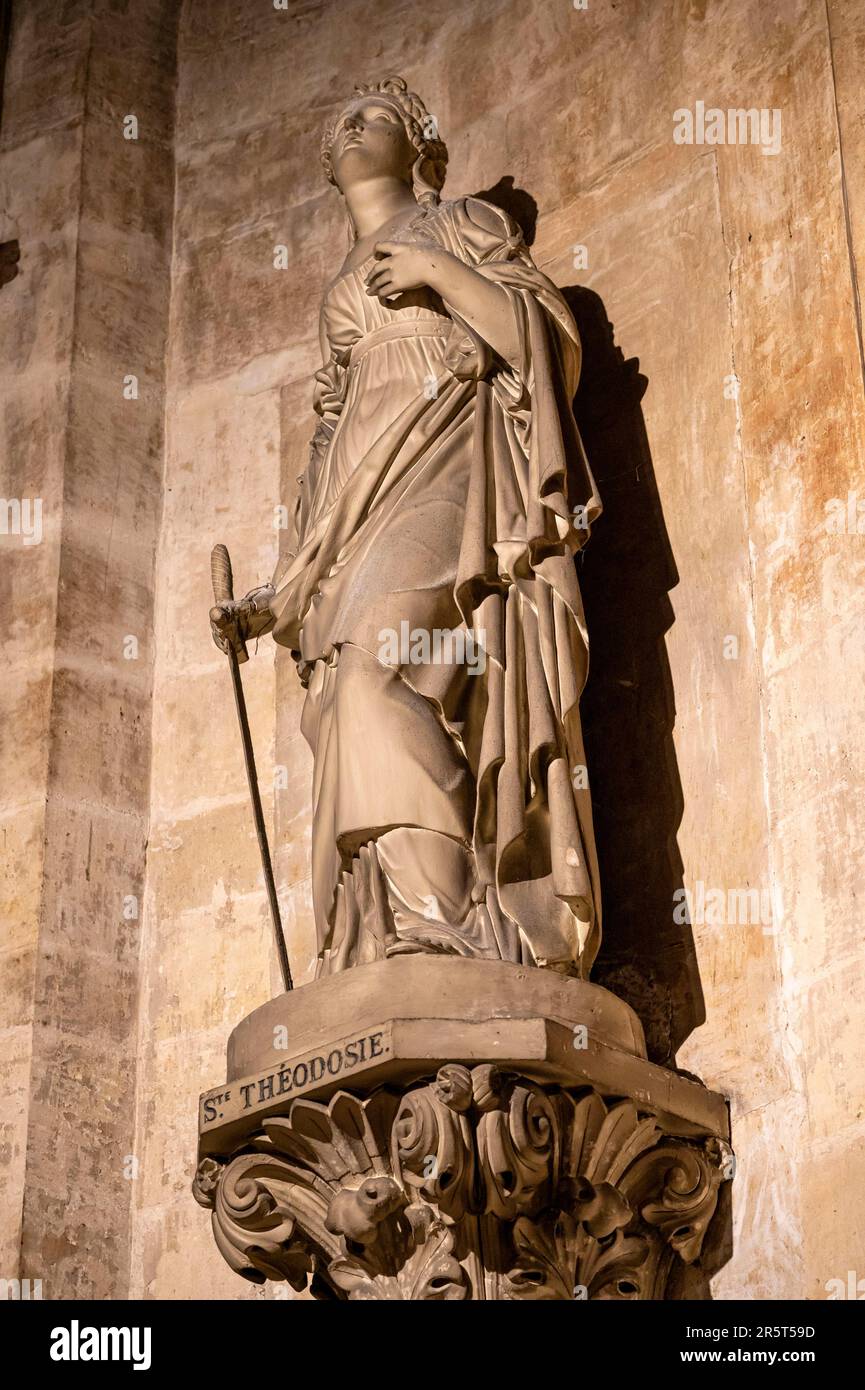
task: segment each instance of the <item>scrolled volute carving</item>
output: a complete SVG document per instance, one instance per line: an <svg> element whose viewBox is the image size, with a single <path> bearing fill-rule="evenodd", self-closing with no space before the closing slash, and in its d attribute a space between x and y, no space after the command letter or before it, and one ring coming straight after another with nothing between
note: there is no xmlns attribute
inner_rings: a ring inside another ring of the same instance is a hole
<svg viewBox="0 0 865 1390"><path fill-rule="evenodd" d="M594 1090L572 1091L540 1083L499 1067L447 1064L430 1083L414 1085L401 1095L383 1088L365 1099L341 1091L327 1103L298 1099L228 1159L203 1158L193 1185L197 1201L211 1208L216 1243L232 1269L246 1278L283 1280L320 1296L354 1300L563 1299L663 1299L673 1263L698 1260L726 1176L729 1150L718 1139L687 1139L664 1134L659 1118L642 1113L631 1099L607 1101Z"/></svg>

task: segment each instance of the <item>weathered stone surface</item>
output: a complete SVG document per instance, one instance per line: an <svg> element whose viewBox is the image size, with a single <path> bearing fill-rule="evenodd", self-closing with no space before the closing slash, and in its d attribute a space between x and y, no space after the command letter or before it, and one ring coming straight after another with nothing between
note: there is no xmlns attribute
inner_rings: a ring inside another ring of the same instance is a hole
<svg viewBox="0 0 865 1390"><path fill-rule="evenodd" d="M630 608L663 567L649 555L639 522L649 506L646 457L627 434L610 449L610 474L631 464L630 477L604 477L605 456L593 457L612 523L618 510L634 540L622 555L598 554L593 671L606 674L612 722L642 733L641 758L651 774L623 768L610 814L640 848L629 877L606 884L629 960L610 976L632 990L655 1046L702 1023L699 991L673 1005L689 964L678 937L651 925L646 900L647 828L678 838L678 879L693 892L698 881L724 889L782 887L784 923L777 938L757 923L693 924L707 1020L680 1052L680 1060L733 1098L739 1160L736 1255L716 1279L718 1296L777 1296L807 1287L818 1297L829 1271L818 1224L801 1202L796 1146L806 1141L806 1070L788 1038L801 1033L789 1011L807 1009L808 984L798 973L811 958L823 969L835 943L858 938L851 890L859 852L832 849L845 822L834 810L814 821L822 766L839 768L838 798L845 798L856 757L823 710L842 710L854 686L851 648L859 613L850 594L855 538L818 539L825 497L798 484L806 458L846 474L860 453L861 385L853 389L858 352L825 326L853 324L825 16L803 3L783 11L742 0L721 14L700 3L650 14L633 3L579 12L566 5L504 5L492 24L487 8L457 7L389 28L396 41L383 49L387 13L363 4L344 7L336 25L325 4L264 18L253 5L187 10L181 39L179 222L197 260L183 315L216 293L217 260L202 259L195 243L252 236L260 214L273 226L289 213L279 191L279 138L291 143L283 165L299 199L326 206L305 172L317 159L316 113L322 118L352 81L383 69L404 70L427 93L447 137L452 159L448 188L475 191L509 175L538 200L537 260L560 285L586 284L600 295L625 357L638 357L649 384L642 407L665 532L679 578L665 618L660 597L654 609L625 623L604 604L612 564L620 565L622 604ZM313 285L305 285L286 316L281 298L269 305L255 294L253 315L265 324L255 349L269 355L300 328L304 347L286 360L282 501L289 495L310 427L303 377L318 364L305 313L342 253L341 229L332 222L318 244L303 248ZM312 957L308 879L295 879L309 819L308 753L298 738L289 784L277 791L275 858L299 979ZM672 112L697 101L782 107L784 142L776 158L751 149L674 146ZM858 86L851 6L830 5L845 163L855 159ZM248 297L205 343L215 379L236 360L231 323L238 327L246 357ZM298 687L289 661L276 664L276 740L297 729ZM670 692L667 723L652 734L660 706L653 652L668 630ZM820 656L823 596L850 616L829 634L835 652ZM228 73L234 98L215 113L204 94ZM183 488L196 487L195 430L184 445ZM817 369L790 370L791 352L807 362L818 338L827 357ZM772 663L790 672L783 700L769 700ZM820 1131L839 1119L831 1088L822 1087ZM753 493L763 460L775 490L761 504ZM788 555L788 577L766 590L764 576ZM776 1235L767 1236L745 1216L750 1203ZM831 915L817 907L827 876L833 894ZM575 243L589 248L588 271L572 263ZM247 516L267 489L265 476L253 484ZM824 545L820 572L808 558L809 547ZM237 443L242 460L259 456L259 446ZM738 657L726 660L725 637L738 638ZM724 395L734 373L740 379L739 400ZM853 373L837 396L839 363ZM846 483L835 482L827 495L846 496ZM481 33L487 62L473 60ZM844 1018L858 1018L858 1007L840 1005Z"/></svg>
<svg viewBox="0 0 865 1390"><path fill-rule="evenodd" d="M608 992L582 982L507 963L436 956L411 955L355 968L344 979L334 976L317 981L314 988L284 994L264 1004L234 1029L228 1042L228 1077L230 1081L274 1061L274 1029L283 1029L287 1039L278 1050L302 1052L321 1040L323 1019L336 1031L362 1030L380 1018L424 1018L432 1029L432 1020L456 1019L468 1023L549 1017L571 1028L582 1024L596 1041L635 1056L645 1056L645 1043L638 1019L624 1003Z"/></svg>
<svg viewBox="0 0 865 1390"><path fill-rule="evenodd" d="M2 1273L43 1279L46 1298L122 1296L128 1288L135 1087L139 942L149 785L154 562L161 503L163 398L173 180L168 135L173 114L174 5L160 2L133 7L94 0L84 5L16 8L3 110L3 208L22 247L18 276L1 290L0 311L13 325L4 383L4 433L11 462L5 496L41 500L43 529L32 547L4 533L3 548L11 550L3 614L21 657L28 648L32 662L12 667L15 759L8 794L16 810L42 802L41 854L31 856L19 888L26 925L2 956L19 1025L10 1036L10 1101L20 1109L10 1137L10 1203L4 1203L4 1251L14 1252ZM161 122L162 144L123 140L122 117L139 97L154 108L150 136ZM121 398L125 373L139 375L142 388L134 404ZM24 1065L31 1078L26 1096L20 1092ZM123 651L130 635L139 649Z"/></svg>
<svg viewBox="0 0 865 1390"><path fill-rule="evenodd" d="M38 1173L43 1137L27 1146L27 1107L39 950L53 950L50 918L39 948L43 890L62 903L86 964L67 983L85 1025L137 1044L103 987L102 955L135 956L134 926L111 914L124 882L140 883L148 812L150 842L141 965L138 1139L128 1139L129 1109L87 1135L83 1157L137 1151L147 1182L110 1188L114 1233L93 1220L110 1253L110 1274L81 1264L82 1221L30 1205L36 1249L52 1231L66 1291L123 1290L128 1253L113 1243L134 1200L131 1287L152 1296L238 1296L185 1192L188 1114L218 1069L227 1030L278 987L223 665L207 636L208 552L242 504L248 522L231 535L238 576L265 579L279 539L271 525L274 503L290 504L312 422L307 381L319 362L314 319L321 288L344 254L344 228L317 169L319 129L356 78L400 70L428 97L451 149L449 191L477 191L509 177L537 201L536 259L559 284L596 292L592 309L649 381L641 406L627 371L592 374L601 344L587 330L583 418L595 418L594 457L611 527L593 538L592 664L597 747L633 734L634 757L615 764L603 813L629 844L605 871L609 938L628 942L607 978L637 1005L655 1056L679 1044L678 1060L731 1098L738 1154L735 1255L713 1282L716 1297L825 1297L825 1281L865 1261L862 1205L851 1199L863 1122L861 923L862 535L826 532L826 504L859 489L865 435L860 318L852 269L862 283L865 194L861 92L864 23L856 0L669 6L468 2L407 10L389 0L310 0L283 13L255 0L181 7L176 140L172 134L171 4L32 3L16 6L0 143L0 238L20 241L19 275L0 289L2 495L43 497L43 543L0 537L7 680L3 684L3 828L14 922L0 964L8 973L9 1029L1 1034L10 1153L3 1206L7 1274L18 1259L25 1160ZM245 672L289 946L299 983L309 976L313 936L308 872L309 754L296 731L300 689L286 653L271 666L263 650ZM672 111L697 102L782 109L782 151L672 144ZM778 888L785 912L775 936L755 924L694 922L692 951L670 921L669 887ZM45 795L68 775L67 802L45 841ZM141 400L114 398L131 356L140 359ZM146 792L149 663L154 662L152 799ZM115 665L117 634L140 637L142 661ZM61 584L63 656L55 706L50 705ZM288 272L261 258L278 239L293 249ZM142 118L138 145L114 134L128 110ZM173 307L166 294L175 154ZM286 750L286 785L270 786L274 745ZM114 848L106 817L135 805ZM91 880L82 874L91 817L96 825ZM97 1050L87 1060L95 1088L110 1060ZM166 446L161 442L163 349L167 350ZM52 1004L65 988L60 972L45 977ZM70 409L79 471L67 467ZM574 244L588 246L588 268L574 266ZM738 657L724 658L724 636L738 637Z"/></svg>

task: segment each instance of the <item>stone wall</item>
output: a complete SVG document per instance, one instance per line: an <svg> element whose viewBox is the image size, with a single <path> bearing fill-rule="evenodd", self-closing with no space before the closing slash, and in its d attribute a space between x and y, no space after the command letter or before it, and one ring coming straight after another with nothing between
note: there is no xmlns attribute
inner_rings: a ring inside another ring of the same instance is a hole
<svg viewBox="0 0 865 1390"><path fill-rule="evenodd" d="M149 800L154 561L161 512L163 388L173 192L172 160L175 16L168 0L53 4L37 2L15 6L2 126L3 233L20 241L20 274L0 291L3 351L3 495L42 500L42 543L12 533L1 536L5 678L3 684L3 762L4 914L13 926L3 943L3 1275L42 1278L44 1297L123 1297L128 1292L136 1074L139 935ZM138 116L137 138L125 138L124 119Z"/></svg>
<svg viewBox="0 0 865 1390"><path fill-rule="evenodd" d="M3 317L17 294L25 327L14 380L20 476L3 486L56 499L42 547L11 554L16 589L14 670L35 684L18 697L34 736L8 810L23 867L11 874L21 938L7 954L21 976L19 999L38 1001L39 1075L61 1075L53 987L71 1001L103 960L98 995L117 1032L88 1030L88 1054L73 1061L102 1095L110 1146L122 1151L130 1096L106 1090L108 1056L131 1057L132 976L139 961L136 1181L106 1198L119 1239L132 1190L131 1292L151 1297L261 1297L224 1268L190 1194L197 1093L221 1079L229 1029L278 986L227 670L208 637L209 549L219 539L230 544L239 592L269 577L309 434L319 295L345 254L343 215L317 164L321 127L356 80L400 71L431 105L451 151L447 194L486 192L525 218L537 262L567 291L585 337L585 368L577 409L606 505L582 570L593 655L585 709L608 920L596 977L624 994L642 1014L655 1058L670 1059L730 1096L737 1157L733 1256L713 1285L717 1298L825 1297L825 1281L865 1267L865 1210L853 1166L863 1141L861 1033L865 988L855 889L861 860L862 536L827 526L827 505L860 487L865 407L857 273L865 236L861 77L865 30L856 0L588 1L450 0L434 8L398 0L212 0L179 12L175 132L157 177L175 177L170 309L164 295L166 189L131 207L156 207L158 231L137 226L98 139L106 107L85 97L73 23L41 100L72 103L52 127L15 126L16 90L39 25L13 33L11 119L3 159L28 167L18 197L45 247L43 276L0 291ZM67 609L78 573L108 582L74 546L98 545L79 487L99 481L68 421L115 440L123 422L98 413L86 331L98 339L99 306L88 316L78 190L101 199L113 187L116 246L135 224L134 325L157 376L167 340L163 509L155 568L155 629L138 671L154 659L152 708L143 675L123 719L152 719L147 866L140 956L134 932L98 943L112 912L82 868L96 863L98 883L139 882L148 738L121 747L114 633L136 632L126 578L146 609L156 542L159 444L120 475L106 449L100 486L128 506L114 563L130 567L108 591L93 649ZM297 731L301 695L289 656L264 638L244 677L295 977L309 979L314 951L308 877L310 759ZM28 1187L54 1195L47 1165L40 1079L28 1080L32 1031L16 1008L4 1036L31 1125L12 1132L19 1208L27 1143ZM674 143L674 112L697 105L780 110L781 148ZM82 762L83 704L63 665L74 639L99 691L86 723L106 742L107 775ZM168 38L149 31L151 87L140 104L157 124L173 77ZM772 906L757 922L714 920L710 890L729 908L754 889ZM128 826L113 879L98 834L106 824ZM73 1247L76 1222L46 1210L46 1225ZM90 859L82 801L101 806ZM92 1198L86 1130L75 1178ZM86 1270L76 1287L98 1289L121 1276ZM693 927L673 917L684 888L691 894ZM56 878L67 872L69 917L56 908ZM51 163L33 159L38 140L51 140ZM60 730L81 729L66 761ZM142 267L145 245L158 260L150 280ZM115 111L138 110L126 86Z"/></svg>

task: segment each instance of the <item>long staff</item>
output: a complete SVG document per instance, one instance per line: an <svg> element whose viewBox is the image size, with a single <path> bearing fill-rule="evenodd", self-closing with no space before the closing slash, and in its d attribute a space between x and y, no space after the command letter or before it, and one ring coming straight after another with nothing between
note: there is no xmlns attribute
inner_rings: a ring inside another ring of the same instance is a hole
<svg viewBox="0 0 865 1390"><path fill-rule="evenodd" d="M286 991L292 991L293 985L281 919L259 789L253 748L250 733L245 699L238 664L248 660L245 644L240 642L240 654L228 640L228 654L255 825L282 979ZM216 544L211 553L211 572L214 598L217 605L233 601L233 576L229 554L225 544ZM224 616L220 606L211 610L211 619L216 622Z"/></svg>

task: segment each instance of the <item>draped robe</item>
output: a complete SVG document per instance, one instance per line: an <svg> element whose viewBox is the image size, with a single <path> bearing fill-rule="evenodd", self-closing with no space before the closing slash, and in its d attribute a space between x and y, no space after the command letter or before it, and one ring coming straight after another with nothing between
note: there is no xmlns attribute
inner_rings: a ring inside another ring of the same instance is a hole
<svg viewBox="0 0 865 1390"><path fill-rule="evenodd" d="M534 265L519 230L507 214L477 198L423 206L398 239L435 241L505 290L518 328L519 362L509 366L431 290L412 291L383 304L364 289L372 257L332 281L322 305L321 334L326 361L316 377L315 408L320 418L299 488L293 545L274 575L274 639L292 649L307 690L301 726L314 754L312 877L321 974L410 950L495 958L586 975L601 937L598 877L579 713L589 650L574 558L601 507L570 408L581 360L577 328L559 291Z"/></svg>

